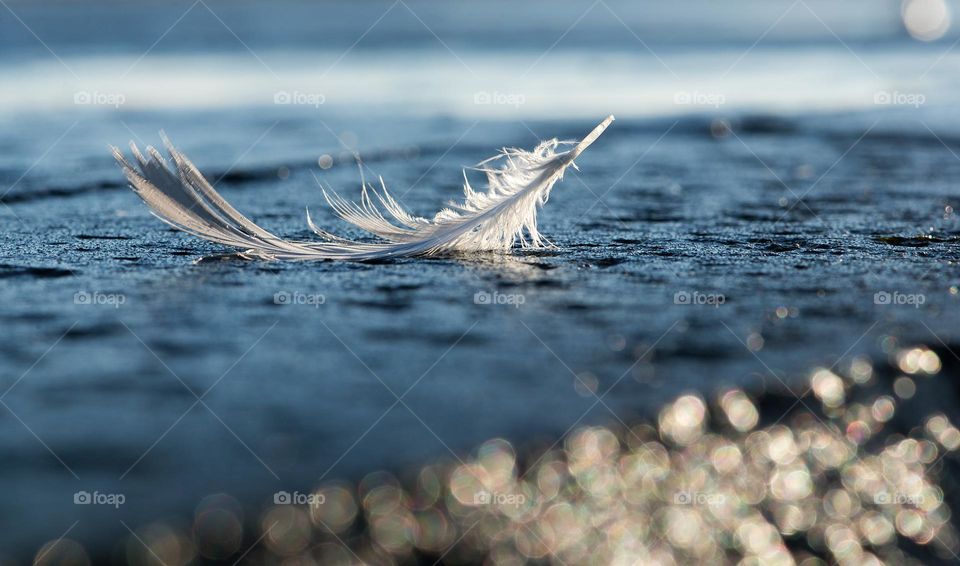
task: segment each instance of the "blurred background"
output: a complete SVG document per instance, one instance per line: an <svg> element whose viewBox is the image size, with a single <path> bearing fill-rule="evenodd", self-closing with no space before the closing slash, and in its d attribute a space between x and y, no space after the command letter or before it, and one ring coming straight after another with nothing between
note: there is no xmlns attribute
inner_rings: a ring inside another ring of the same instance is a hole
<svg viewBox="0 0 960 566"><path fill-rule="evenodd" d="M5 111L78 111L75 94L88 93L90 106L111 106L111 93L127 112L148 109L219 109L273 105L277 92L300 93L306 106L323 101L323 113L369 112L468 117L589 117L612 112L622 116L649 116L716 108L718 101L727 108L802 110L872 109L877 91L922 92L931 104L941 102L954 86L951 70L957 55L948 49L958 36L950 1L930 0L907 2L748 1L722 5L704 0L687 0L679 3L599 1L501 3L364 1L350 4L283 0L268 4L253 2L28 2L8 0L3 19L4 85L0 95ZM678 92L691 94L688 109Z"/></svg>
<svg viewBox="0 0 960 566"><path fill-rule="evenodd" d="M814 367L857 368L906 344L956 345L958 316L957 177L960 172L960 115L955 110L960 64L960 1L770 0L379 1L339 2L0 0L0 309L5 339L0 345L0 507L9 519L0 531L0 558L154 563L137 542L163 525L184 526L214 507L245 528L211 556L233 562L263 533L246 527L280 493L306 492L330 481L354 482L379 469L398 473L438 459L455 459L496 436L517 447L558 441L577 426L655 418L663 404L687 392L707 397L730 385L756 395L803 386ZM358 154L368 179L382 176L394 197L425 217L461 192L462 171L506 146L529 148L544 138L579 139L609 113L618 119L559 185L540 217L541 230L557 248L494 258L407 260L377 264L279 264L215 259L224 249L169 230L128 189L107 147L158 144L163 129L237 208L277 234L308 239L303 207L332 232L358 237L325 210L318 182L354 198L359 187ZM120 505L83 503L84 494L124 496ZM60 554L37 551L62 537L71 541Z"/></svg>

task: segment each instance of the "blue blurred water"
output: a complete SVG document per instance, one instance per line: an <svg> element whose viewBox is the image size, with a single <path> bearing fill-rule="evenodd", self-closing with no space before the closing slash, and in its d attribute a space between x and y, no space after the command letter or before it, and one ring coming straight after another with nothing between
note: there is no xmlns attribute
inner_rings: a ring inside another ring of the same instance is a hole
<svg viewBox="0 0 960 566"><path fill-rule="evenodd" d="M225 491L255 506L276 492L453 455L497 435L522 445L556 438L575 424L651 416L662 402L688 389L706 394L732 382L756 392L795 384L816 365L848 364L857 355L878 355L885 343L956 341L958 236L956 180L960 137L955 111L956 32L924 45L905 35L897 2L706 2L435 3L11 2L0 15L0 178L4 245L0 249L0 314L3 318L0 505L14 521L0 532L0 547L17 557L71 528L70 537L96 548L155 518L188 515L202 496ZM314 175L351 197L359 184L354 152L413 210L426 216L460 193L461 171L505 146L529 146L546 137L578 138L610 111L620 118L557 187L540 221L556 249L498 257L399 261L380 264L282 264L192 260L226 250L168 230L126 188L105 147L132 139L155 144L163 128L237 207L277 233L308 238L303 206L321 223L352 235L324 209ZM121 509L72 504L79 490L124 493ZM324 297L320 306L276 304L276 294ZM477 304L476 294L498 294L522 305ZM684 305L685 297L723 296L723 305ZM923 305L883 303L897 297L922 297ZM574 373L604 396L576 387Z"/></svg>

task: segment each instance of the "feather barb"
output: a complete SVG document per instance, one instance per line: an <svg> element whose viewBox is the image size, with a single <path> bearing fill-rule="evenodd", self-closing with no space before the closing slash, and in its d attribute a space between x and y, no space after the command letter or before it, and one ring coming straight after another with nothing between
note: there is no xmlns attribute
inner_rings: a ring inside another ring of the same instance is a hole
<svg viewBox="0 0 960 566"><path fill-rule="evenodd" d="M485 251L507 251L518 241L522 247L541 247L548 244L537 228L537 212L546 202L553 187L584 150L598 139L615 118L611 114L570 150L560 152L558 139L543 141L530 151L508 148L477 166L487 177L486 191L475 190L464 176L464 200L450 203L431 219L414 216L389 194L382 180L380 191L363 180L360 203L349 202L332 191L322 190L326 202L340 218L379 238L377 242L356 241L339 237L319 228L307 212L307 224L322 240L315 242L302 242L283 239L260 227L229 204L202 175L193 163L161 133L164 144L172 160L172 166L152 147L147 148L145 156L131 143L135 164L128 161L120 150L113 148L113 154L134 190L158 218L176 228L201 238L239 249L244 257L290 260L366 260Z"/></svg>

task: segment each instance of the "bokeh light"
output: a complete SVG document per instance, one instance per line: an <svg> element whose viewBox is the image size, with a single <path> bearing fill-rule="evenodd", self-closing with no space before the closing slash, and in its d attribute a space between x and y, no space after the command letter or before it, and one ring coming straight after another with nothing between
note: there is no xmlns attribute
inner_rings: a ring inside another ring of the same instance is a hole
<svg viewBox="0 0 960 566"><path fill-rule="evenodd" d="M905 0L902 5L901 13L904 25L911 36L922 41L931 41L941 38L947 31L951 24L951 14L945 0Z"/></svg>
<svg viewBox="0 0 960 566"><path fill-rule="evenodd" d="M548 449L519 449L503 438L490 439L467 458L427 464L403 480L386 471L371 472L355 485L333 482L312 489L313 504L272 504L247 521L240 503L226 494L214 494L199 502L190 529L155 523L139 528L127 542L127 560L133 564L187 564L198 559L223 561L244 553L246 564L395 564L442 561L451 564L638 564L901 564L907 562L904 541L946 560L960 549L960 542L938 481L942 460L960 447L960 431L943 412L928 415L907 435L889 430L900 404L914 395L919 382L942 371L940 359L930 349L892 346L888 391L882 391L872 364L856 358L846 372L817 368L808 378L809 393L784 414L772 414L741 389L722 389L711 402L691 393L663 406L656 422L626 427L584 426ZM66 539L49 543L38 551L37 564L90 564L81 545Z"/></svg>

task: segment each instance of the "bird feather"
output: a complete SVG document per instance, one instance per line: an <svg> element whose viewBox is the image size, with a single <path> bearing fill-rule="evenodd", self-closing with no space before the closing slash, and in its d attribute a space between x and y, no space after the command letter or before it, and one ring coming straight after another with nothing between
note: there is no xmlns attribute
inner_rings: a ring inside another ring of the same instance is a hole
<svg viewBox="0 0 960 566"><path fill-rule="evenodd" d="M409 212L390 195L380 178L380 190L362 180L360 203L351 202L321 187L326 202L340 218L379 238L378 242L363 242L342 238L318 227L307 210L307 224L321 241L307 242L284 239L259 226L231 206L202 175L194 164L161 133L162 139L173 162L172 167L156 149L148 147L145 155L131 142L133 165L117 147L111 149L134 191L147 203L154 215L175 228L204 239L240 249L243 257L276 260L352 260L357 261L489 251L508 252L518 241L521 247L542 247L549 244L537 229L537 211L547 202L552 188L578 156L601 135L614 119L610 115L570 150L563 151L564 143L554 139L542 142L531 151L507 148L476 166L487 176L486 191L474 190L464 173L464 200L450 202L431 219L416 216Z"/></svg>

